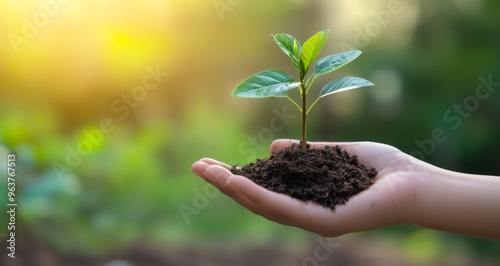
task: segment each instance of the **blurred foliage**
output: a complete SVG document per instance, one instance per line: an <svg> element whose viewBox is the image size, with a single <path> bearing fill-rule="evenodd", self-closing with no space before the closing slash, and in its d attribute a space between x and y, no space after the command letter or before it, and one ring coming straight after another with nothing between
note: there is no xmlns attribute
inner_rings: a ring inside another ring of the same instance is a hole
<svg viewBox="0 0 500 266"><path fill-rule="evenodd" d="M217 195L186 220L180 206L194 206L198 191L205 191L208 186L189 171L191 163L202 157L212 157L234 164L244 164L267 155L267 147L273 138L299 138L300 119L291 119L284 129L269 136L263 133L276 115L273 108L295 112L294 107L280 98L258 101L230 98L229 93L240 80L261 69L287 67L288 60L275 45L270 33L288 32L303 42L307 36L321 29L331 28L331 41L326 42L325 54L340 52L346 45L361 49L363 56L338 74L365 77L377 85L371 90L347 92L319 103L309 120L309 140L334 141L370 140L391 144L408 153L421 152L424 160L444 168L473 173L500 175L499 150L500 95L496 90L456 126L444 118L446 112L474 95L482 77L500 81L500 29L498 25L499 2L494 0L410 1L244 1L219 15L211 1L163 1L157 0L124 2L96 1L71 1L61 6L36 35L19 46L17 53L7 37L0 47L0 139L1 153L16 152L18 159L18 221L24 230L33 234L61 253L99 254L113 251L141 239L172 243L209 242L218 239L262 240L275 238L300 239L306 236L299 230L277 225L250 213L225 197ZM499 244L493 241L426 231L410 226L383 229L365 234L369 236L395 236L411 258L433 259L437 252L461 253L468 257L497 256ZM38 1L3 1L0 5L0 35L22 34L24 20L43 10ZM156 66L170 74L122 117L111 104L133 92L148 74L147 68ZM68 155L89 140L86 133L102 129L102 119L108 119L114 127L73 166L68 166ZM430 138L434 128L443 128L448 141L435 144L435 152L426 153L415 143ZM0 212L6 212L6 197L0 192ZM6 220L1 217L0 232L6 232ZM60 171L53 169L56 162L68 167ZM391 3L398 4L397 12L389 12ZM6 191L6 182L0 182L0 191ZM328 80L318 79L318 87Z"/></svg>

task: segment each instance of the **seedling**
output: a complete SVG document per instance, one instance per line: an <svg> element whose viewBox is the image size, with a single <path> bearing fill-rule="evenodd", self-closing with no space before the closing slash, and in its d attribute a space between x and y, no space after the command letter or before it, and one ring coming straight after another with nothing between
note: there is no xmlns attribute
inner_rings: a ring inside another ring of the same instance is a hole
<svg viewBox="0 0 500 266"><path fill-rule="evenodd" d="M306 78L311 64L317 58L327 39L329 30L324 30L317 33L310 38L302 45L291 35L282 33L273 35L274 39L283 52L291 59L293 65L298 71L300 78L297 82L291 75L284 71L272 69L263 71L252 75L236 86L232 93L232 96L247 98L283 97L289 99L299 110L302 115L302 132L301 147L306 152L306 126L307 116L311 110L320 99L328 95L348 90L375 85L371 82L360 77L344 77L333 80L326 84L321 90L317 99L307 108L307 95L317 77L324 75L340 68L357 58L361 53L361 51L353 50L324 57L318 60L314 66L314 72ZM298 88L301 100L301 106L287 94L286 92Z"/></svg>

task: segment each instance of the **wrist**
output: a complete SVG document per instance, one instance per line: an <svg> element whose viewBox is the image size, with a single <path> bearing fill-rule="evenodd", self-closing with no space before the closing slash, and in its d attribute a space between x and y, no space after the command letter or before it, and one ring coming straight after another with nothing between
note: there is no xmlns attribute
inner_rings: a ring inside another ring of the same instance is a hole
<svg viewBox="0 0 500 266"><path fill-rule="evenodd" d="M438 183L440 178L445 175L445 170L432 165L414 158L413 166L414 164L413 170L411 174L412 178L415 182L415 197L412 203L411 214L411 221L410 223L421 226L425 224L425 220L426 216L431 215L427 211L428 204L432 204L431 194L433 194L436 192L436 188L440 186Z"/></svg>
<svg viewBox="0 0 500 266"><path fill-rule="evenodd" d="M429 195L435 185L437 180L435 178L438 176L442 176L445 170L437 167L415 158L407 154L403 154L404 157L400 160L404 168L398 172L397 177L406 189L397 188L403 193L405 193L401 198L403 199L404 207L399 216L400 223L419 225L422 219L422 216L425 216L422 211L424 205L427 204Z"/></svg>
<svg viewBox="0 0 500 266"><path fill-rule="evenodd" d="M412 213L412 223L427 228L455 233L487 237L500 237L500 231L497 226L500 221L500 211L497 207L497 203L500 202L500 194L497 192L500 187L500 177L484 176L460 173L443 169L417 160L417 165L421 170L414 173L416 184L415 204Z"/></svg>

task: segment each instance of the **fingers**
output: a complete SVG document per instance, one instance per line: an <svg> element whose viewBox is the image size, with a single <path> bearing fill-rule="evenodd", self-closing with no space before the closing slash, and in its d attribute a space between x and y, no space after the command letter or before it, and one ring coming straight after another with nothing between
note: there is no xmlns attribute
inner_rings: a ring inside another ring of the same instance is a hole
<svg viewBox="0 0 500 266"><path fill-rule="evenodd" d="M222 192L254 212L262 215L272 213L272 211L265 211L270 201L275 202L278 198L282 198L284 195L272 192L256 184L247 178L242 176L232 174L226 165L213 159L205 158L199 161L194 163L192 167L192 171L216 187ZM278 199L282 201L284 199Z"/></svg>
<svg viewBox="0 0 500 266"><path fill-rule="evenodd" d="M236 188L243 186L249 186L246 184L234 186L233 187L233 183L239 183L238 179L245 179L250 182L255 186L260 187L255 184L249 180L243 177L234 175L229 171L230 167L224 163L208 158L204 158L192 164L191 170L197 175L201 177L206 181L214 186L218 189L223 193L232 198L242 205L247 208L254 208L253 204L247 199L244 194L240 193ZM250 187L252 186L250 183Z"/></svg>

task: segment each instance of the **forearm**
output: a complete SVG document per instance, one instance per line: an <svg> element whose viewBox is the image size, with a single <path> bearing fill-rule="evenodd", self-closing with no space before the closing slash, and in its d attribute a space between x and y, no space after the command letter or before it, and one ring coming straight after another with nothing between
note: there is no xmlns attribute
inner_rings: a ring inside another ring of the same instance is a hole
<svg viewBox="0 0 500 266"><path fill-rule="evenodd" d="M500 177L475 175L459 173L442 169L422 163L420 168L423 169L415 177L419 179L414 214L415 223L421 226L433 229L455 233L500 239Z"/></svg>

